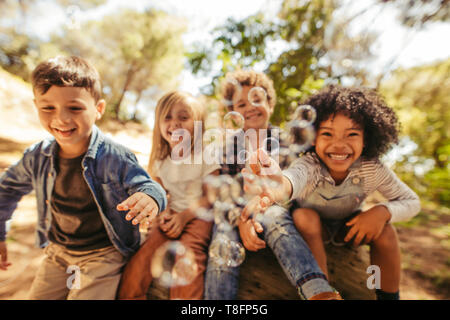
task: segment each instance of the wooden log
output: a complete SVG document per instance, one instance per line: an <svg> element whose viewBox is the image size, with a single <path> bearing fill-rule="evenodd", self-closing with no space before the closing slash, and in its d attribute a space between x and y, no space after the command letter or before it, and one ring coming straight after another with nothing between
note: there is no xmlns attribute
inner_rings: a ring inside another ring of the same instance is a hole
<svg viewBox="0 0 450 320"><path fill-rule="evenodd" d="M367 268L370 264L370 258L368 248L367 246L361 246L356 248L352 247L337 247L330 244L325 246L327 254L327 262L330 284L339 291L343 298L349 300L375 300L375 289L372 290L367 288L367 280L370 275L366 273Z"/></svg>
<svg viewBox="0 0 450 320"><path fill-rule="evenodd" d="M246 252L246 258L240 269L239 290L237 299L242 300L293 300L300 299L297 290L291 284L287 278L277 260L270 249L266 248L257 252ZM367 268L369 265L369 254L366 247L353 248L341 247L336 247L328 244L326 248L328 260L328 267L331 285L339 291L344 299L359 300L371 300L375 298L374 290L367 289L367 280L370 275L366 273ZM160 286L154 281L148 292L148 299L169 299L168 290Z"/></svg>

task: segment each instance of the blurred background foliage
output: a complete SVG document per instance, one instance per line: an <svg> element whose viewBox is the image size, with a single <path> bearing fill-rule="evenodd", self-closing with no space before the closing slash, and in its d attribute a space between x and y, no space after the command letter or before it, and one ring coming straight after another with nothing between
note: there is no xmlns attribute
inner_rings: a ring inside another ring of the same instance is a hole
<svg viewBox="0 0 450 320"><path fill-rule="evenodd" d="M353 20L374 6L397 8L399 22L412 30L420 30L434 23L448 23L450 18L450 0L374 0L372 5L353 15L336 18L336 11L343 8L343 0L284 0L277 15L269 18L262 11L239 21L232 18L213 30L214 41L207 43L192 43L187 46L183 43L183 36L186 32L186 22L181 18L150 7L144 10L123 9L96 19L82 19L63 24L47 38L38 36L25 27L25 22L41 14L51 19L51 15L38 12L37 0L0 0L0 67L28 81L31 71L41 60L60 54L74 54L88 58L98 69L103 80L104 94L110 107L106 119L143 122L153 111L156 99L164 92L178 87L182 70L189 69L194 75L211 77L210 84L200 89L206 101L218 100L218 85L228 71L238 68L256 68L264 70L274 82L277 95L277 105L271 120L274 124L283 126L298 103L324 86L331 83L372 87L377 89L397 112L402 124L402 139L393 166L399 176L424 198L447 207L450 203L449 159L450 153L449 123L450 59L407 69L390 70L396 58L394 51L393 58L383 70L372 70L368 66L374 57L372 48L378 35L371 28L371 20L359 33L350 28ZM106 4L107 0L51 0L70 16L71 5L84 16Z"/></svg>

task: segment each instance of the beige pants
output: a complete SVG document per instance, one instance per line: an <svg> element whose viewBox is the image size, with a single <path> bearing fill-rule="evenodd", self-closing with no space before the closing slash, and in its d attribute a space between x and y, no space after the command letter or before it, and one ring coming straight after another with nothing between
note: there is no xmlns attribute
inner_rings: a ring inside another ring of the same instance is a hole
<svg viewBox="0 0 450 320"><path fill-rule="evenodd" d="M63 299L76 300L106 300L115 299L117 288L120 280L122 269L126 262L126 258L124 257L112 246L94 250L80 252L66 249L65 247L52 243L44 249L46 256L42 264L39 268L30 290L29 299L34 300L59 300Z"/></svg>

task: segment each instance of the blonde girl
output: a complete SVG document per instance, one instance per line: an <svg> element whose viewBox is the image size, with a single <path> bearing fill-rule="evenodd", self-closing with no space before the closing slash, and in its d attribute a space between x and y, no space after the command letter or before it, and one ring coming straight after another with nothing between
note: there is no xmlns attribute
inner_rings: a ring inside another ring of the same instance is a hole
<svg viewBox="0 0 450 320"><path fill-rule="evenodd" d="M204 125L205 112L203 106L198 100L188 93L173 91L164 95L158 102L155 113L155 124L153 134L152 148L148 168L150 175L166 189L169 199L169 208L162 212L153 224L145 242L127 265L123 274L118 295L119 299L145 299L148 288L153 280L150 268L153 255L158 248L169 240L177 240L194 252L197 268L197 274L189 285L170 287L170 299L203 299L204 275L207 258L207 250L211 236L212 222L207 221L197 218L193 204L200 205L207 202L203 199L202 179L210 174L218 174L220 164L207 164L202 161L194 161L195 144L201 139ZM201 132L193 133L196 128Z"/></svg>

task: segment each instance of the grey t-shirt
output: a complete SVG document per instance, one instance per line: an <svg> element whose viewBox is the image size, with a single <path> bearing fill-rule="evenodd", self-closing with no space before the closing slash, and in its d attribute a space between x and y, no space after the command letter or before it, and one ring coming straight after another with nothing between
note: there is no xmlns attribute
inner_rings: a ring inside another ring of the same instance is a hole
<svg viewBox="0 0 450 320"><path fill-rule="evenodd" d="M84 155L72 159L56 158L56 167L57 175L51 199L51 203L52 221L49 233L49 240L56 243L64 246L68 249L78 251L84 251L102 248L112 245L108 236L96 204L91 192L83 176L81 163Z"/></svg>

